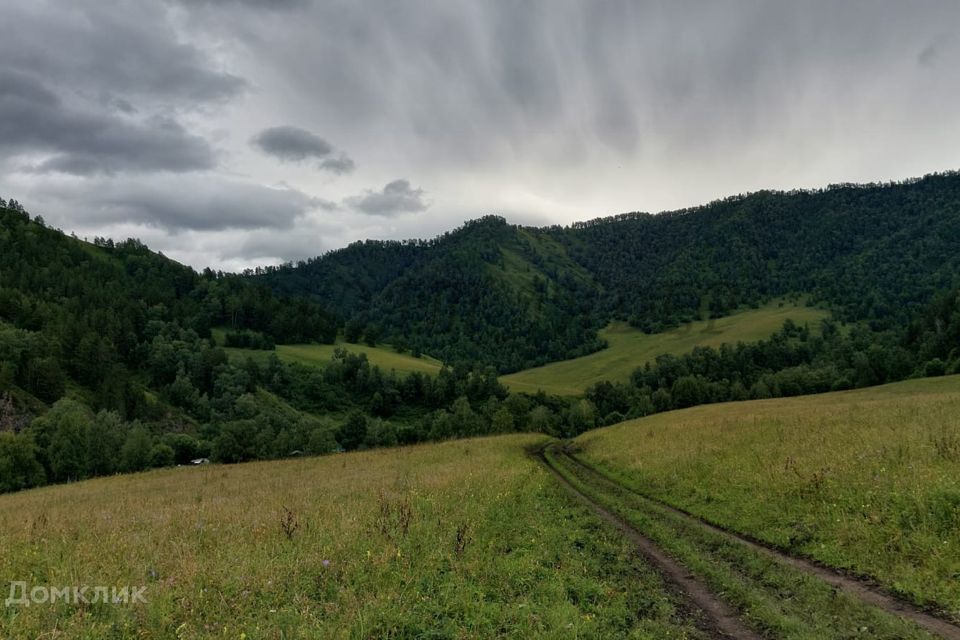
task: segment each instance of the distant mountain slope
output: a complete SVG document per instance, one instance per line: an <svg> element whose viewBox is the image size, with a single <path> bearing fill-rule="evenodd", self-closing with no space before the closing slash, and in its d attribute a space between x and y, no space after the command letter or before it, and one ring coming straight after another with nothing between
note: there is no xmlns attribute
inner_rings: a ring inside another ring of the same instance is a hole
<svg viewBox="0 0 960 640"><path fill-rule="evenodd" d="M694 209L656 215L634 214L582 223L555 233L568 248L568 255L590 272L609 294L605 300L612 312L626 313L640 327L688 318L707 296L713 316L722 315L740 305L791 292L805 292L828 304L845 320L869 320L881 325L903 324L939 291L957 284L960 273L960 175L953 173L888 185L841 185L818 191L764 192L731 198Z"/></svg>
<svg viewBox="0 0 960 640"><path fill-rule="evenodd" d="M596 329L603 325L593 312L602 292L587 270L569 259L564 246L554 238L538 231L509 225L501 218L491 216L477 220L431 241L358 243L295 267L289 266L268 270L261 278L282 293L308 294L326 302L330 308L355 325L373 330L395 343L399 337L417 349L447 362L484 362L505 370L513 370L573 355L582 355L603 346L596 338Z"/></svg>
<svg viewBox="0 0 960 640"><path fill-rule="evenodd" d="M518 227L490 215L430 241L359 243L300 264L268 269L259 277L281 294L308 294L326 302L335 313L392 341L400 340L447 361L467 360L487 362L506 372L589 353L603 345L595 331L612 319L626 319L646 331L662 330L697 318L706 309L714 318L788 293L806 293L830 307L840 319L869 321L876 327L902 326L939 292L960 283L960 174L947 172L891 185L840 185L817 191L763 192L729 198L696 208L656 215L638 213L543 229Z"/></svg>

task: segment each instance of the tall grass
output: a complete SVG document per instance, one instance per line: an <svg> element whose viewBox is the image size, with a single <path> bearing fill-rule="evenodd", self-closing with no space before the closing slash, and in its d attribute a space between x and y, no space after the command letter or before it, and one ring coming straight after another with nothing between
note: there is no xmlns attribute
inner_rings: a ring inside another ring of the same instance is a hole
<svg viewBox="0 0 960 640"><path fill-rule="evenodd" d="M45 488L0 497L0 588L18 580L34 585L146 585L146 605L79 605L62 603L3 608L0 618L1 638L291 638L642 637L651 638L696 636L652 572L638 563L629 546L566 497L541 467L523 453L539 437L519 435L286 461L172 469Z"/></svg>
<svg viewBox="0 0 960 640"><path fill-rule="evenodd" d="M806 397L706 406L652 416L581 435L582 457L633 488L731 528L835 566L871 576L919 603L934 605L960 616L960 376L904 382L868 389Z"/></svg>

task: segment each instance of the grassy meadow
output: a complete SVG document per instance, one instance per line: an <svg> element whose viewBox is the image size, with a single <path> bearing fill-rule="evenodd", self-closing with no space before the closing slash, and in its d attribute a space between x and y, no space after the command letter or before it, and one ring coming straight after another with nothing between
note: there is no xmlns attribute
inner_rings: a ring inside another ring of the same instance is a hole
<svg viewBox="0 0 960 640"><path fill-rule="evenodd" d="M960 620L960 376L917 380L860 390L803 397L703 406L651 416L582 434L574 443L580 447L579 457L622 484L734 530L833 566L871 577L917 603L932 606Z"/></svg>
<svg viewBox="0 0 960 640"><path fill-rule="evenodd" d="M324 366L332 359L335 349L343 348L349 352L365 354L369 362L387 371L393 370L399 373L418 372L426 374L436 374L443 365L440 361L426 355L417 358L407 353L398 353L387 345L373 347L363 344L346 343L339 340L334 344L309 344L277 345L275 351L258 350L238 348L223 348L231 359L240 360L250 357L259 362L265 361L274 352L281 360L313 366ZM223 344L223 330L214 330L214 336L219 344Z"/></svg>
<svg viewBox="0 0 960 640"><path fill-rule="evenodd" d="M766 338L781 328L785 320L790 319L801 325L809 323L812 329L829 314L822 310L786 302L776 302L760 308L745 311L719 319L689 323L670 331L657 334L647 334L622 322L613 323L598 333L610 345L601 351L578 358L556 362L501 377L501 381L514 391L534 393L539 390L560 395L578 395L600 380L627 381L634 369L662 354L677 355L691 351L696 346L718 346L724 343L753 342Z"/></svg>
<svg viewBox="0 0 960 640"><path fill-rule="evenodd" d="M545 469L524 452L543 437L515 435L276 462L178 468L95 480L0 496L0 580L40 585L146 586L146 604L120 605L56 603L4 608L0 617L0 638L222 638L241 639L430 637L659 638L701 637L650 569L642 565L628 543L567 496Z"/></svg>

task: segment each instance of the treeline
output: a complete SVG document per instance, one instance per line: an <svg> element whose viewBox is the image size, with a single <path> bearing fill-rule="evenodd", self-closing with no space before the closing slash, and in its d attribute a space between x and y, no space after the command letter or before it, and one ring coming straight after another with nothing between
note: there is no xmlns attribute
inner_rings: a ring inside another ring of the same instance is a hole
<svg viewBox="0 0 960 640"><path fill-rule="evenodd" d="M60 335L68 328L75 334L98 334L115 346L121 358L127 354L150 321L176 321L207 338L213 326L225 326L234 331L251 330L267 335L277 342L332 342L337 332L336 320L319 305L301 298L280 299L266 287L257 285L237 276L205 270L202 274L151 251L136 239L117 242L96 238L93 243L82 242L47 227L39 216L34 220L15 200L13 209L0 199L0 294L0 318L30 330L49 329ZM87 336L79 335L77 342Z"/></svg>
<svg viewBox="0 0 960 640"><path fill-rule="evenodd" d="M803 395L871 386L917 377L960 373L960 293L959 289L938 296L907 330L874 331L862 324L842 327L832 320L825 320L817 333L789 321L771 338L756 343L700 347L683 356L662 355L634 371L628 384L601 382L588 389L585 396L593 405L605 425L658 412L711 403Z"/></svg>
<svg viewBox="0 0 960 640"><path fill-rule="evenodd" d="M0 201L0 333L0 390L16 385L48 404L57 400L73 382L91 391L91 406L116 411L123 419L143 417L142 379L151 360L160 358L173 328L190 330L202 338L209 338L213 326L227 326L234 342L270 349L275 342L333 342L337 329L336 321L317 304L303 299L279 299L268 289L238 277L206 271L202 274L150 251L139 241L85 243L46 227L41 219L32 220L19 204Z"/></svg>
<svg viewBox="0 0 960 640"><path fill-rule="evenodd" d="M565 437L625 418L709 402L794 395L878 384L917 375L939 375L960 370L960 299L956 290L937 296L956 278L960 225L960 178L938 175L903 186L797 194L788 207L782 194L757 194L657 221L641 216L575 229L525 230L490 216L430 243L366 243L304 266L267 271L259 277L287 293L309 294L311 298L279 298L263 284L207 270L200 274L150 251L136 240L83 242L46 227L15 202L0 207L0 491L188 462L197 458L238 462L514 431L537 431ZM629 384L599 383L578 399L511 394L498 382L496 373L600 348L595 329L622 312L650 331L691 317L705 305L711 314L791 290L811 292L837 309L841 320L862 318L865 322L828 322L815 331L789 323L768 340L663 357L635 371ZM433 376L384 372L362 357L339 350L326 367L285 364L274 354L261 354L262 360L230 361L211 330L225 326L224 344L269 351L282 342L334 341L339 321L324 309L323 293L337 287L334 307L349 338L375 343L383 339L414 353L427 352L452 364ZM301 289L303 275L317 276L322 286ZM814 206L802 199L828 197ZM805 211L811 222L793 219Z"/></svg>

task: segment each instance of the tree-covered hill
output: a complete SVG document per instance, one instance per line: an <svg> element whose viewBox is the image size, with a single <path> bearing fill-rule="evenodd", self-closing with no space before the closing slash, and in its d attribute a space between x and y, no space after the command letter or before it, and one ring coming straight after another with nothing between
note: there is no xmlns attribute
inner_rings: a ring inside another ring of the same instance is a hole
<svg viewBox="0 0 960 640"><path fill-rule="evenodd" d="M899 183L879 185L840 185L817 191L763 192L730 198L697 208L653 216L636 214L581 223L555 233L567 245L569 255L591 273L607 292L605 300L612 312L627 314L636 325L645 327L673 321L696 312L705 296L714 315L725 315L738 306L791 292L812 294L813 301L826 303L842 321L870 320L875 326L904 325L940 291L955 285L960 277L960 174L950 173Z"/></svg>
<svg viewBox="0 0 960 640"><path fill-rule="evenodd" d="M508 225L501 217L487 216L430 241L358 243L304 263L267 269L255 276L285 294L307 294L325 302L345 320L348 341L367 334L410 346L447 362L491 363L502 370L513 370L557 359L587 353L602 346L595 335L602 318L594 312L601 290L588 271L569 259L565 247L556 239L537 230Z"/></svg>
<svg viewBox="0 0 960 640"><path fill-rule="evenodd" d="M358 243L299 264L259 270L255 276L283 294L305 294L328 303L356 335L367 331L393 342L399 341L448 361L467 360L489 363L505 372L590 352L601 346L595 330L611 319L626 319L644 330L657 331L697 318L705 308L715 317L790 293L805 293L846 321L868 321L875 328L904 327L937 293L960 283L960 173L945 173L892 184L838 185L815 191L763 192L729 198L700 207L656 215L633 213L561 227L530 228L511 225L492 215L429 241Z"/></svg>
<svg viewBox="0 0 960 640"><path fill-rule="evenodd" d="M210 337L210 327L221 325L269 336L277 342L334 341L337 328L332 316L312 301L280 299L267 288L231 275L197 272L150 250L136 239L117 243L98 238L91 244L46 227L41 218L32 219L15 200L0 210L0 324L30 335L28 347L3 355L3 377L13 378L43 401L57 400L70 380L102 395L104 405L124 413L133 412L128 389L131 371L139 370L149 354L146 345L161 335L169 324L192 332L202 339Z"/></svg>

